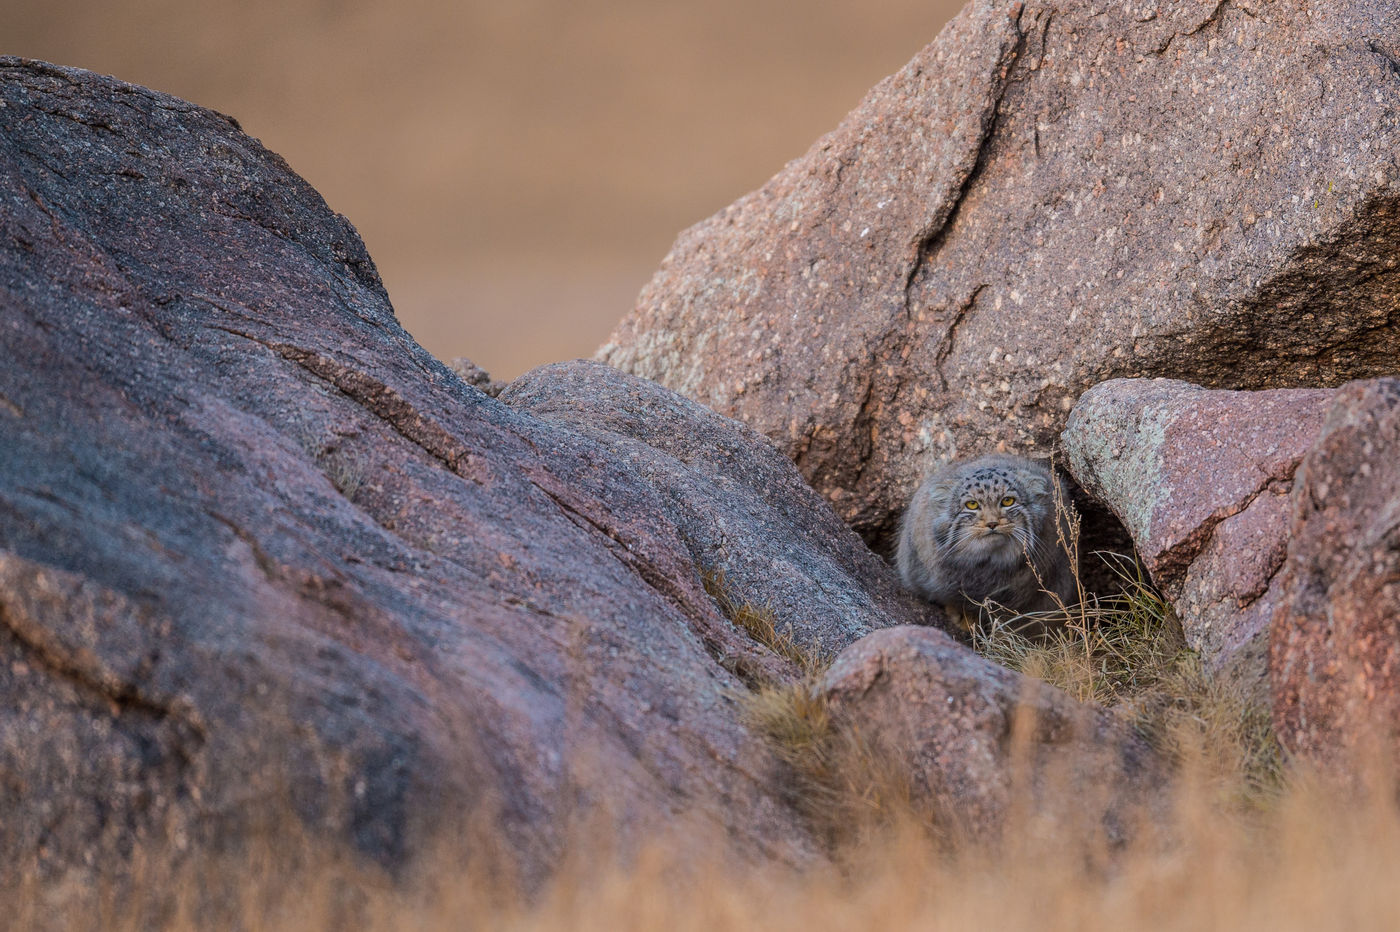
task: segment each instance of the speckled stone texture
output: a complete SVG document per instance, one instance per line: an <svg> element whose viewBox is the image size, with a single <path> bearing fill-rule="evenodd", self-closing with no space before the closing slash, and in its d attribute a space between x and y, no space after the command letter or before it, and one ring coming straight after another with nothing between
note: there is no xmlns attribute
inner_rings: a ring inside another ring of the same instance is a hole
<svg viewBox="0 0 1400 932"><path fill-rule="evenodd" d="M1108 506L1129 531L1152 579L1177 608L1188 642L1214 671L1226 669L1250 682L1264 699L1268 631L1279 593L1272 582L1284 560L1288 537L1288 503L1295 470L1318 433L1335 391L1326 389L1269 390L1256 392L1209 390L1177 380L1111 379L1087 392L1074 407L1061 439L1070 472L1088 493Z"/></svg>
<svg viewBox="0 0 1400 932"><path fill-rule="evenodd" d="M1357 745L1377 739L1394 764L1400 764L1400 573L1400 379L1382 379L1348 385L1338 391L1321 434L1300 467L1291 502L1289 555L1276 585L1282 590L1270 640L1270 669L1275 729L1288 750L1327 765L1348 762Z"/></svg>
<svg viewBox="0 0 1400 932"><path fill-rule="evenodd" d="M688 838L692 819L731 841L737 856L803 863L818 851L771 777L771 750L740 721L736 696L747 678L789 677L793 666L735 629L705 592L692 553L660 491L609 445L489 398L419 347L397 323L375 268L354 229L284 164L226 118L177 99L81 71L0 58L0 809L0 851L12 882L37 861L41 879L119 878L134 849L155 860L278 843L281 831L365 857L402 876L440 833L461 830L476 862L537 883L553 865L581 820L625 845L660 828ZM783 504L773 486L773 535L788 533L776 514L802 514L810 498ZM812 589L811 615L823 617L828 593Z"/></svg>
<svg viewBox="0 0 1400 932"><path fill-rule="evenodd" d="M792 464L752 429L653 383L594 362L577 361L541 367L513 381L501 395L501 400L544 421L561 425L610 452L610 462L622 464L655 488L664 516L675 525L696 566L721 575L733 601L772 609L778 628L811 655L829 657L873 630L897 624L946 624L941 611L904 591L893 573L801 478Z"/></svg>
<svg viewBox="0 0 1400 932"><path fill-rule="evenodd" d="M1044 451L1057 436L1075 400L1089 387L1113 377L1164 376L1218 388L1255 389L1325 385L1391 372L1400 349L1400 6L1388 0L1185 0L1176 4L973 0L930 46L870 93L842 124L758 190L683 234L599 356L747 422L772 439L868 540L885 542L919 476L948 458L997 450Z"/></svg>
<svg viewBox="0 0 1400 932"><path fill-rule="evenodd" d="M837 727L853 730L873 753L892 760L911 775L912 804L952 835L996 842L1010 815L1019 813L1021 829L1038 819L1055 821L1057 830L1080 840L1101 837L1114 844L1130 837L1136 822L1167 797L1161 790L1169 772L1157 754L1124 722L1103 709L1074 702L1061 691L998 666L965 649L936 629L904 626L882 630L864 638L840 655L821 683Z"/></svg>

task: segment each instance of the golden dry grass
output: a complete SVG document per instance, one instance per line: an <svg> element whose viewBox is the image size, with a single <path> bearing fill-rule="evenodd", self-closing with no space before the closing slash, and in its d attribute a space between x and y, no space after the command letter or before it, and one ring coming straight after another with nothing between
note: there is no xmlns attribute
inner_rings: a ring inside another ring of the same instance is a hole
<svg viewBox="0 0 1400 932"><path fill-rule="evenodd" d="M862 858L841 871L820 871L805 875L778 872L737 874L712 867L670 873L661 854L636 869L611 872L580 897L578 881L569 881L569 894L548 899L506 926L521 929L740 929L809 930L882 929L1195 930L1387 929L1400 922L1400 892L1393 879L1400 862L1400 826L1389 798L1373 797L1347 804L1319 784L1293 789L1265 822L1246 829L1215 817L1205 804L1186 802L1179 814L1180 841L1169 850L1125 852L1109 871L1090 871L1074 856L1074 839L1028 847L993 858L971 854L950 856L912 833L892 831L883 846L870 846Z"/></svg>
<svg viewBox="0 0 1400 932"><path fill-rule="evenodd" d="M397 888L371 872L342 865L325 866L291 884L248 871L240 928L250 931L366 928L431 932L490 928L525 932L643 930L941 930L1230 930L1234 932L1400 928L1400 830L1392 784L1371 783L1371 790L1343 792L1319 779L1298 776L1262 816L1246 822L1221 817L1213 801L1187 792L1177 809L1173 844L1122 851L1106 870L1077 857L1078 840L1034 838L998 851L950 851L905 826L889 825L836 865L809 869L739 867L718 843L709 859L680 858L659 844L624 862L592 863L581 857L536 898L504 900L474 885L447 857L430 881ZM225 927L194 906L200 875L194 870L179 880L182 905L153 925L153 914L125 905L65 916L60 928L200 930ZM49 903L45 915L52 924L62 907ZM34 917L11 909L10 919Z"/></svg>
<svg viewBox="0 0 1400 932"><path fill-rule="evenodd" d="M706 591L727 618L757 642L797 665L800 670L811 671L825 664L825 659L810 654L795 641L791 627L781 625L771 607L754 604L737 595L726 580L723 570L714 569L702 573L702 582Z"/></svg>
<svg viewBox="0 0 1400 932"><path fill-rule="evenodd" d="M1110 565L1121 584L1119 590L1102 596L1087 592L1080 603L1055 614L1044 637L1028 638L1016 634L1019 619L993 619L973 632L974 648L996 662L1059 687L1080 700L1106 706L1131 721L1150 742L1176 758L1192 758L1200 769L1210 771L1219 790L1248 806L1259 803L1277 788L1282 775L1280 753L1272 734L1266 700L1252 685L1232 678L1207 676L1199 657L1189 649L1173 609L1152 586L1136 559L1114 554L1096 554Z"/></svg>
<svg viewBox="0 0 1400 932"><path fill-rule="evenodd" d="M815 666L798 682L764 686L741 697L746 723L769 740L782 768L781 780L790 803L812 830L839 859L872 843L891 831L912 832L929 841L944 844L945 822L916 804L907 769L888 751L854 730L837 726L830 715L825 695L817 688L824 669Z"/></svg>

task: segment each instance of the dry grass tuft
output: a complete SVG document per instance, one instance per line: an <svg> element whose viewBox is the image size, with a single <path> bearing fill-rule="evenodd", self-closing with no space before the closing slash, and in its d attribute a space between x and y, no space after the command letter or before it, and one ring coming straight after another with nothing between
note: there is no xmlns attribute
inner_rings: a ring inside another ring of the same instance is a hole
<svg viewBox="0 0 1400 932"><path fill-rule="evenodd" d="M713 569L702 573L702 581L705 589L726 617L756 641L795 664L804 672L824 667L828 661L809 652L795 641L791 626L780 627L775 612L768 606L759 606L738 597L726 580L723 570Z"/></svg>
<svg viewBox="0 0 1400 932"><path fill-rule="evenodd" d="M772 610L736 598L720 570L703 574L705 588L727 617L757 641L794 663L802 673L795 681L755 683L737 695L747 724L770 743L782 769L780 781L788 800L832 851L847 851L894 825L920 825L931 833L933 828L911 803L910 776L904 767L853 730L835 724L820 684L833 658L808 651L794 641L790 631L781 628Z"/></svg>
<svg viewBox="0 0 1400 932"><path fill-rule="evenodd" d="M303 424L299 429L297 437L301 447L337 490L347 499L352 501L362 487L367 476L366 464L363 458L342 445L345 439L342 435L334 434L326 441L311 424Z"/></svg>
<svg viewBox="0 0 1400 932"><path fill-rule="evenodd" d="M915 803L908 768L888 750L867 739L861 732L834 721L820 686L824 668L812 669L798 682L766 685L740 696L745 722L770 742L782 766L781 782L789 801L833 854L844 858L897 827L902 831L915 831L929 839L941 838L942 826Z"/></svg>
<svg viewBox="0 0 1400 932"><path fill-rule="evenodd" d="M322 458L319 464L335 488L347 499L353 501L356 494L362 486L366 476L366 471L363 461L345 451L335 451Z"/></svg>
<svg viewBox="0 0 1400 932"><path fill-rule="evenodd" d="M1121 591L1104 596L1087 593L1079 605L1032 616L990 616L973 633L973 647L988 658L1059 687L1081 701L1113 706L1128 698L1162 688L1189 652L1171 606L1156 592L1135 560L1117 555L1103 555L1123 584ZM1033 618L1049 629L1045 637L1031 638L1017 633L1025 620Z"/></svg>
<svg viewBox="0 0 1400 932"><path fill-rule="evenodd" d="M1278 790L1283 773L1280 752L1272 733L1269 711L1247 685L1228 677L1210 677L1188 646L1171 605L1154 589L1137 560L1117 554L1095 554L1106 562L1121 583L1119 591L1102 596L1087 592L1081 604L1038 617L1047 633L1035 639L1018 634L1026 617L990 618L973 633L974 648L993 661L1061 688L1078 699L1103 705L1126 717L1153 744L1179 760L1191 760L1226 797L1246 806L1262 805Z"/></svg>
<svg viewBox="0 0 1400 932"><path fill-rule="evenodd" d="M974 648L994 662L1061 688L1079 700L1106 706L1129 720L1154 745L1181 762L1189 762L1195 779L1202 779L1233 806L1246 809L1264 805L1279 791L1283 775L1282 755L1272 732L1270 713L1254 686L1229 676L1213 677L1206 672L1198 656L1190 650L1171 604L1154 587L1136 556L1099 552L1091 555L1103 562L1116 586L1108 593L1093 593L1084 585L1080 516L1056 483L1053 492L1058 544L1075 569L1076 604L1060 603L1055 611L1017 615L994 604L986 605L971 633Z"/></svg>

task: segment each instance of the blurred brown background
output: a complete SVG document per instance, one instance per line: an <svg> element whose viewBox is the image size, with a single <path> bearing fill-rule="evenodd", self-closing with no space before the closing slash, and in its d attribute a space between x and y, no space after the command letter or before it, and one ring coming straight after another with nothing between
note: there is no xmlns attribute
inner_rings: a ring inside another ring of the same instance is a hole
<svg viewBox="0 0 1400 932"><path fill-rule="evenodd" d="M679 231L756 187L836 124L876 81L902 66L960 6L959 0L854 0L795 3L772 0L510 0L451 3L440 0L257 0L213 3L184 0L0 0L0 51L87 68L166 91L234 116L355 223L380 269L402 323L438 357L468 356L502 379L547 361L590 355L626 310Z"/></svg>

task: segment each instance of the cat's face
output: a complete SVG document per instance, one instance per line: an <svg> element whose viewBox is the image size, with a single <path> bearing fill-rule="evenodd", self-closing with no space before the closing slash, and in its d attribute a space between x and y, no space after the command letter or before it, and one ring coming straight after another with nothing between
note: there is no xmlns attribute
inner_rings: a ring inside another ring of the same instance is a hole
<svg viewBox="0 0 1400 932"><path fill-rule="evenodd" d="M950 523L947 545L954 550L973 555L1020 555L1034 545L1035 528L1044 512L1039 502L1045 491L1037 480L1019 479L1008 470L991 467L972 472L950 487L946 510Z"/></svg>

